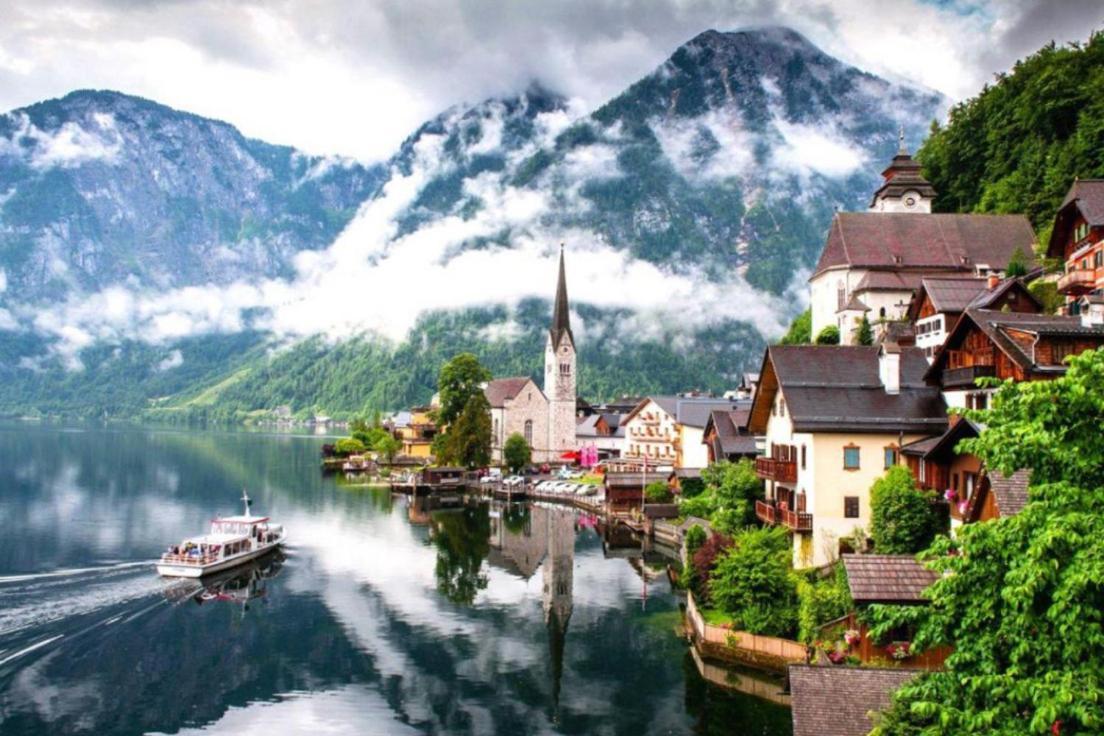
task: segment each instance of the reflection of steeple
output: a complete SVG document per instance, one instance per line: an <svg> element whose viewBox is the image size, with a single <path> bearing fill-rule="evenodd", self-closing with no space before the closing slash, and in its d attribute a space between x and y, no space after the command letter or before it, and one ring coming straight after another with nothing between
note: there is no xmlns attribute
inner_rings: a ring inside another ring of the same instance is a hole
<svg viewBox="0 0 1104 736"><path fill-rule="evenodd" d="M553 682L552 683L553 707L558 711L566 635L572 610L574 550L575 539L574 512L548 509L546 513L548 528L548 551L543 568L543 584L542 599L546 625L548 629Z"/></svg>

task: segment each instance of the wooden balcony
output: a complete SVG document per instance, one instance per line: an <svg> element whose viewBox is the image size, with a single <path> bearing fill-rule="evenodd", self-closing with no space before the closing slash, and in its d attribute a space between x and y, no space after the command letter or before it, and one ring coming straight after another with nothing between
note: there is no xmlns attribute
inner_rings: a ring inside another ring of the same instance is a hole
<svg viewBox="0 0 1104 736"><path fill-rule="evenodd" d="M984 377L994 377L996 373L994 365L975 365L966 367L944 369L942 377L942 385L944 389L961 388L972 388L976 386L976 379Z"/></svg>
<svg viewBox="0 0 1104 736"><path fill-rule="evenodd" d="M779 506L775 500L766 500L756 501L756 517L765 524L773 525L780 523L793 531L802 532L812 531L812 514L801 511L793 511Z"/></svg>
<svg viewBox="0 0 1104 736"><path fill-rule="evenodd" d="M778 524L777 509L773 501L765 501L757 500L755 505L757 518L765 524L771 525Z"/></svg>
<svg viewBox="0 0 1104 736"><path fill-rule="evenodd" d="M1091 291L1095 288L1096 282L1096 275L1094 270L1090 269L1071 269L1058 279L1057 286L1057 290L1062 293L1070 295L1082 295Z"/></svg>
<svg viewBox="0 0 1104 736"><path fill-rule="evenodd" d="M795 483L797 478L797 467L796 462L767 457L758 457L756 461L756 474L763 479L787 483Z"/></svg>

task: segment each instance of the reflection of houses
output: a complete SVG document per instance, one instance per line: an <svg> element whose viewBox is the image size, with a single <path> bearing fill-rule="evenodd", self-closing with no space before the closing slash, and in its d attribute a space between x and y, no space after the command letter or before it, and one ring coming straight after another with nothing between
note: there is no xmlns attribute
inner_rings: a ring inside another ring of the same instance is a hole
<svg viewBox="0 0 1104 736"><path fill-rule="evenodd" d="M548 550L548 525L546 519L547 509L536 506L527 508L515 506L503 506L499 508L492 508L490 522L490 552L488 558L489 563L528 580L538 569ZM512 531L507 527L514 514L518 515L519 527Z"/></svg>
<svg viewBox="0 0 1104 736"><path fill-rule="evenodd" d="M1100 296L1104 287L1104 179L1076 180L1063 200L1055 219L1047 251L1047 257L1061 260L1065 265L1065 271L1058 282L1058 290L1067 297L1067 313L1078 314L1091 296Z"/></svg>
<svg viewBox="0 0 1104 736"><path fill-rule="evenodd" d="M751 406L733 410L712 410L703 430L703 441L706 445L708 464L724 461L736 461L742 458L752 458L758 455L758 444L755 436L750 433L747 426Z"/></svg>
<svg viewBox="0 0 1104 736"><path fill-rule="evenodd" d="M869 530L870 521L869 491L872 483L898 462L900 445L943 432L947 427L946 407L938 391L922 382L928 364L920 350L887 344L880 347L842 346L770 346L765 355L760 382L749 420L749 431L766 436L765 456L756 459L756 472L768 482L767 500L757 502L757 516L767 524L782 524L793 531L793 560L796 568L829 564L857 529Z"/></svg>
<svg viewBox="0 0 1104 736"><path fill-rule="evenodd" d="M676 467L703 467L708 464L708 451L703 441L704 431L713 410L733 411L749 406L747 401L720 399L712 397L678 395L649 397L641 401L621 423L624 428L623 457L630 459L646 459L651 463L672 465Z"/></svg>

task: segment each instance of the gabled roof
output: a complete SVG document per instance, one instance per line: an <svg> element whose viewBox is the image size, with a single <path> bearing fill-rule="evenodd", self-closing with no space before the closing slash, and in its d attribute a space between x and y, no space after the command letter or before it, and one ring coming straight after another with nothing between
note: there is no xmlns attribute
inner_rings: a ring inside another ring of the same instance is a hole
<svg viewBox="0 0 1104 736"><path fill-rule="evenodd" d="M793 664L788 668L792 697L793 736L866 736L875 726L869 715L884 710L890 705L892 693L918 674L918 671L899 668L881 668L801 665Z"/></svg>
<svg viewBox="0 0 1104 736"><path fill-rule="evenodd" d="M973 272L979 263L1003 271L1016 249L1022 250L1028 261L1032 261L1035 235L1027 218L1021 215L896 213L849 213L835 214L823 251L813 276L833 267L856 267L876 269Z"/></svg>
<svg viewBox="0 0 1104 736"><path fill-rule="evenodd" d="M1008 476L998 472L993 472L988 475L990 490L994 495L997 508L1001 517L1011 516L1019 513L1028 502L1028 489L1030 481L1030 472L1026 470L1020 470Z"/></svg>
<svg viewBox="0 0 1104 736"><path fill-rule="evenodd" d="M939 390L922 382L928 364L922 351L913 347L900 348L900 391L895 394L887 393L879 377L879 348L864 346L777 346L769 346L764 357L761 383L753 404L748 429L752 434L764 434L778 389L782 391L796 432L850 432L939 434L947 427L946 406Z"/></svg>
<svg viewBox="0 0 1104 736"><path fill-rule="evenodd" d="M993 289L987 289L976 296L968 306L984 309L998 308L1008 297L1011 292L1015 292L1020 296L1029 300L1040 314L1044 309L1042 304L1027 287L1022 278L1009 278L1003 280Z"/></svg>
<svg viewBox="0 0 1104 736"><path fill-rule="evenodd" d="M757 455L756 438L747 431L747 424L750 414L750 407L733 410L712 410L703 432L703 442L712 442L714 456L719 459L734 455ZM711 440L707 439L712 432L716 433Z"/></svg>
<svg viewBox="0 0 1104 736"><path fill-rule="evenodd" d="M1049 257L1064 257L1063 249L1074 214L1079 213L1091 227L1104 227L1104 179L1082 179L1074 182L1060 206L1055 221L1047 251Z"/></svg>
<svg viewBox="0 0 1104 736"><path fill-rule="evenodd" d="M627 423L651 401L657 405L680 425L701 428L705 427L711 411L720 409L727 410L749 409L751 402L745 399L722 399L714 397L661 395L646 397L626 416L622 420L622 424Z"/></svg>
<svg viewBox="0 0 1104 736"><path fill-rule="evenodd" d="M493 408L503 408L506 401L514 399L532 379L526 376L510 377L491 380L484 389L489 405Z"/></svg>
<svg viewBox="0 0 1104 736"><path fill-rule="evenodd" d="M960 313L976 298L987 291L987 280L983 278L971 278L935 277L922 279L920 289L929 297L936 312L947 313Z"/></svg>
<svg viewBox="0 0 1104 736"><path fill-rule="evenodd" d="M906 444L900 448L901 453L931 459L952 458L955 454L955 448L960 441L979 436L981 429L969 419L961 418L956 421L941 435Z"/></svg>
<svg viewBox="0 0 1104 736"><path fill-rule="evenodd" d="M851 596L856 604L883 603L921 603L926 601L923 591L938 579L936 573L926 568L911 555L873 555L843 554L841 559L845 569Z"/></svg>

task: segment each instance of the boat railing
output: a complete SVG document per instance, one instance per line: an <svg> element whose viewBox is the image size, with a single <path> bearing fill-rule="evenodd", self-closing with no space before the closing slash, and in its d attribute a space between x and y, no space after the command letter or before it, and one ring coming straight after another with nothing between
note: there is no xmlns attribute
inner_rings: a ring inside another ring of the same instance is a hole
<svg viewBox="0 0 1104 736"><path fill-rule="evenodd" d="M161 561L164 563L201 565L211 563L216 561L220 558L217 553L210 553L202 555L174 554L166 553L162 555Z"/></svg>

